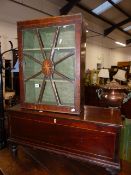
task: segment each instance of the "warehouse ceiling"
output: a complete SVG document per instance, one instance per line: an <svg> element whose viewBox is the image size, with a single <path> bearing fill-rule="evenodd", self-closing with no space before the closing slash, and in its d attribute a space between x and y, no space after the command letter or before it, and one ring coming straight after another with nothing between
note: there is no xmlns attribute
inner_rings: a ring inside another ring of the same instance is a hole
<svg viewBox="0 0 131 175"><path fill-rule="evenodd" d="M117 48L124 47L115 43L117 41L126 44L126 48L131 46L131 0L36 0L1 0L0 13L0 18L9 21L14 22L22 20L40 18L47 16L64 15L79 13L83 15L87 24L87 42L88 42L110 48Z"/></svg>
<svg viewBox="0 0 131 175"><path fill-rule="evenodd" d="M73 12L77 13L81 12L87 21L88 24L87 29L88 31L87 36L88 40L93 42L94 43L101 44L110 48L122 47L123 46L119 45L117 47L115 42L118 42L118 44L122 44L120 43L126 44L126 47L130 47L131 43L131 1L129 0L67 0L69 1L63 0L52 0L52 2L58 3L61 7L59 11L61 15L69 14L69 13Z"/></svg>

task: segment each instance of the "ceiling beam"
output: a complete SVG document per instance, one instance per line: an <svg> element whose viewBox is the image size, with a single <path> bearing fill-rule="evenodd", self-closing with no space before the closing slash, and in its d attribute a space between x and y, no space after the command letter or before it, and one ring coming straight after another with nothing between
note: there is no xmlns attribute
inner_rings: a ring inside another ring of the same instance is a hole
<svg viewBox="0 0 131 175"><path fill-rule="evenodd" d="M121 26L122 26L127 23L131 21L131 17L130 17L126 19L116 24L115 24L108 28L104 30L104 36L106 36L112 32L112 31Z"/></svg>
<svg viewBox="0 0 131 175"><path fill-rule="evenodd" d="M86 12L99 19L113 26L114 25L116 24L103 17L94 13L93 11L92 13L92 10L84 6L79 3L77 3L76 6L80 8ZM125 31L120 27L118 26L119 27L116 26L117 29L129 36L131 36L131 34L129 32Z"/></svg>
<svg viewBox="0 0 131 175"><path fill-rule="evenodd" d="M131 43L131 39L127 39L129 40L126 40L126 45L130 44Z"/></svg>
<svg viewBox="0 0 131 175"><path fill-rule="evenodd" d="M104 36L106 36L112 32L112 31L121 26L131 21L131 17L130 14L129 14L121 8L111 0L106 0L111 4L118 10L126 16L128 17L128 18L114 25L113 25L110 27L104 30Z"/></svg>
<svg viewBox="0 0 131 175"><path fill-rule="evenodd" d="M60 9L60 15L65 15L69 13L69 11L81 0L70 0L67 4Z"/></svg>
<svg viewBox="0 0 131 175"><path fill-rule="evenodd" d="M125 15L125 16L130 17L130 14L129 14L121 8L111 0L107 0L111 5L112 3L112 7L113 6Z"/></svg>
<svg viewBox="0 0 131 175"><path fill-rule="evenodd" d="M110 3L118 10L126 16L128 17L126 20L122 21L119 23L115 24L115 25L110 27L110 28L105 29L104 34L106 36L114 30L116 29L116 26L119 27L131 21L131 19L130 21L131 17L130 14L129 14L121 8L111 0L106 0ZM130 44L131 43L131 39L127 39L129 40L126 40L126 45Z"/></svg>

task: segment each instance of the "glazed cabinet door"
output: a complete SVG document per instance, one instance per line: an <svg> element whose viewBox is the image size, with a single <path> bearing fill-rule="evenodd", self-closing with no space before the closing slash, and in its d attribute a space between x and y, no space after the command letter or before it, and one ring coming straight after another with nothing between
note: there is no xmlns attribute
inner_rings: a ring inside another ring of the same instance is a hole
<svg viewBox="0 0 131 175"><path fill-rule="evenodd" d="M35 26L28 25L28 21L25 26L19 22L18 27L18 33L20 49L20 61L21 87L21 100L24 107L33 109L65 112L70 113L80 113L80 69L81 65L80 60L80 45L82 33L80 23L80 16L77 17L75 23L73 20L69 22L71 23L62 24L62 20L58 25L56 19L56 25L47 25L46 27L47 22L42 21L44 25L40 25L36 22ZM48 20L51 21L52 19Z"/></svg>

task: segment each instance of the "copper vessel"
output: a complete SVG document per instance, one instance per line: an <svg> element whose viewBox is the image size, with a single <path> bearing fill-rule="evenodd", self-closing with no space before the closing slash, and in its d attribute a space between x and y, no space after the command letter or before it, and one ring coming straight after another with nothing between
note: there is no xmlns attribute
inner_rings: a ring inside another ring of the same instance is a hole
<svg viewBox="0 0 131 175"><path fill-rule="evenodd" d="M123 101L127 96L125 92L125 91L127 88L127 86L121 85L117 82L115 80L111 81L112 82L105 84L107 85L100 86L100 89L98 89L98 96L100 100L103 100L101 101L107 105L105 106L114 107L119 107L121 106Z"/></svg>

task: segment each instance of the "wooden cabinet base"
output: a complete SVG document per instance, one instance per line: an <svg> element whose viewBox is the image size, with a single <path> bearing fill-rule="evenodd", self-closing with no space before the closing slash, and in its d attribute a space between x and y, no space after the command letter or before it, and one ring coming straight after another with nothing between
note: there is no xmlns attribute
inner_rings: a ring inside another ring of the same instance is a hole
<svg viewBox="0 0 131 175"><path fill-rule="evenodd" d="M7 111L9 120L9 135L8 142L15 145L20 144L45 150L83 161L87 161L106 168L112 174L117 172L120 170L119 149L119 142L121 127L121 119L119 111L115 109L111 109L92 107L86 106L84 114L80 116L76 115L65 114L46 112L41 112L29 110L22 109L18 106L11 108Z"/></svg>

